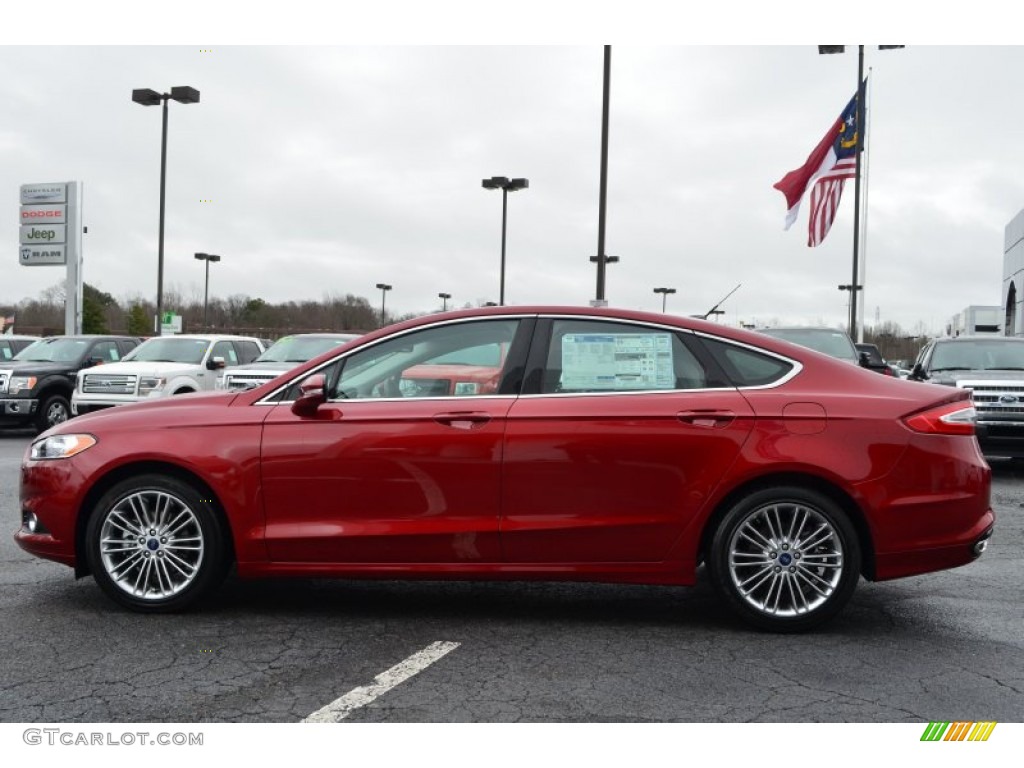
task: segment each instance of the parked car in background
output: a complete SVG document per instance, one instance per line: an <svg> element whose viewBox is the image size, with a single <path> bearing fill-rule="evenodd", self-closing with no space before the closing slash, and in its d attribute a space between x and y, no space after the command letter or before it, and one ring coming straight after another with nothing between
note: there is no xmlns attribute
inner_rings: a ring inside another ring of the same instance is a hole
<svg viewBox="0 0 1024 768"><path fill-rule="evenodd" d="M227 367L251 363L265 350L257 338L225 335L176 335L151 338L142 344L121 362L104 367L102 371L82 371L78 377L71 403L73 414L78 415L115 406L174 395L213 390L219 371Z"/></svg>
<svg viewBox="0 0 1024 768"><path fill-rule="evenodd" d="M933 340L923 347L911 372L910 379L960 388L971 392L977 413L976 433L981 449L986 455L1024 458L1024 337L960 336Z"/></svg>
<svg viewBox="0 0 1024 768"><path fill-rule="evenodd" d="M0 364L10 360L19 352L26 347L39 339L39 337L16 335L0 335Z"/></svg>
<svg viewBox="0 0 1024 768"><path fill-rule="evenodd" d="M101 335L57 336L38 339L15 355L13 359L0 362L0 426L34 426L37 430L42 431L69 418L71 414L70 404L78 371L116 362L131 352L141 341L136 337Z"/></svg>
<svg viewBox="0 0 1024 768"><path fill-rule="evenodd" d="M978 450L969 392L883 377L781 340L696 319L615 309L504 306L436 314L389 326L314 358L253 391L172 398L86 415L51 429L29 446L21 470L19 546L93 576L104 592L123 606L146 613L184 609L212 592L234 563L239 576L561 580L693 585L701 562L726 604L751 625L779 632L803 631L829 620L849 601L859 579L884 580L961 566L981 555L993 530L989 468ZM498 349L500 356L483 361L495 386L404 386L413 372L466 364L465 352Z"/></svg>
<svg viewBox="0 0 1024 768"><path fill-rule="evenodd" d="M216 388L231 391L246 391L257 387L302 363L331 349L357 338L359 334L327 333L312 333L310 334L298 334L281 338L250 363L224 369L216 384Z"/></svg>
<svg viewBox="0 0 1024 768"><path fill-rule="evenodd" d="M859 354L848 334L841 329L822 327L779 327L759 329L761 333L806 347L856 365L860 364Z"/></svg>
<svg viewBox="0 0 1024 768"><path fill-rule="evenodd" d="M860 365L887 376L896 376L889 364L884 359L877 345L869 343L856 343L855 347L858 353Z"/></svg>

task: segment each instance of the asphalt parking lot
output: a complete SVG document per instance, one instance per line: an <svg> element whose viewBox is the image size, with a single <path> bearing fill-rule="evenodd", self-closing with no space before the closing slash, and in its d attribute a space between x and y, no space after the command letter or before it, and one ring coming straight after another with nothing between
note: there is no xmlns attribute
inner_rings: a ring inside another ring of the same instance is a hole
<svg viewBox="0 0 1024 768"><path fill-rule="evenodd" d="M11 541L18 524L18 468L30 433L0 433L0 645L0 722L298 722L359 687L377 687L344 712L354 722L619 722L833 722L1024 721L1024 467L993 461L996 534L982 559L961 569L880 584L861 583L851 603L836 621L812 635L780 636L755 633L736 623L704 580L694 588L559 584L325 581L320 580L245 582L232 578L202 611L174 616L141 616L125 612L104 597L91 579L75 581L69 568L28 557ZM447 651L409 677L382 675L437 642Z"/></svg>

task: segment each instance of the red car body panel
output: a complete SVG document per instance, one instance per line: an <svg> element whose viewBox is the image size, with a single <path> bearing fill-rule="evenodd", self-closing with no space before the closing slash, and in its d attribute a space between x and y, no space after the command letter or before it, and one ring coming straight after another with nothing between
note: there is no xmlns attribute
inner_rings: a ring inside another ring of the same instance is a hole
<svg viewBox="0 0 1024 768"><path fill-rule="evenodd" d="M908 413L969 396L967 392L881 376L773 338L696 320L635 312L581 308L506 307L439 314L377 331L300 366L274 381L239 395L188 395L156 403L125 406L73 419L48 433L91 433L98 444L67 461L24 460L21 477L22 510L35 513L49 534L15 533L16 543L31 553L81 568L80 539L84 515L113 477L159 465L196 478L212 491L228 519L239 575L341 575L354 577L559 579L692 584L709 527L730 498L765 481L798 479L829 490L848 510L864 534L870 578L886 579L960 565L974 559L973 544L994 525L989 498L990 471L971 436L915 433L901 421ZM776 352L804 365L794 377L778 386L621 394L491 396L435 399L337 401L326 403L313 418L298 417L287 404L260 403L270 393L334 358L402 330L471 317L537 315L604 318L672 327Z"/></svg>

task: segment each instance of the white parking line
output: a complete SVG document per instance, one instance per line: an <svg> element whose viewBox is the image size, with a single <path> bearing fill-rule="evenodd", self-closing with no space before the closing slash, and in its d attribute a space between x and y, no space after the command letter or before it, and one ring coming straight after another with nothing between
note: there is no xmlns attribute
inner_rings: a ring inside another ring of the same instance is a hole
<svg viewBox="0 0 1024 768"><path fill-rule="evenodd" d="M375 677L373 684L356 688L305 718L302 722L314 722L323 723L338 722L344 719L353 711L370 703L399 684L414 676L459 646L457 642L438 641L417 652Z"/></svg>

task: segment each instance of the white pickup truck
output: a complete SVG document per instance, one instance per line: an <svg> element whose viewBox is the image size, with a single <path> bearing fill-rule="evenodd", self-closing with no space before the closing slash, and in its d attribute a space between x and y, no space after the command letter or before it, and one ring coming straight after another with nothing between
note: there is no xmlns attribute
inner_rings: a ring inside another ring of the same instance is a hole
<svg viewBox="0 0 1024 768"><path fill-rule="evenodd" d="M223 368L251 363L264 351L262 341L251 337L220 335L178 335L151 338L136 348L120 362L86 369L79 372L71 403L72 415L78 415L110 407L178 394L214 390L217 378Z"/></svg>

